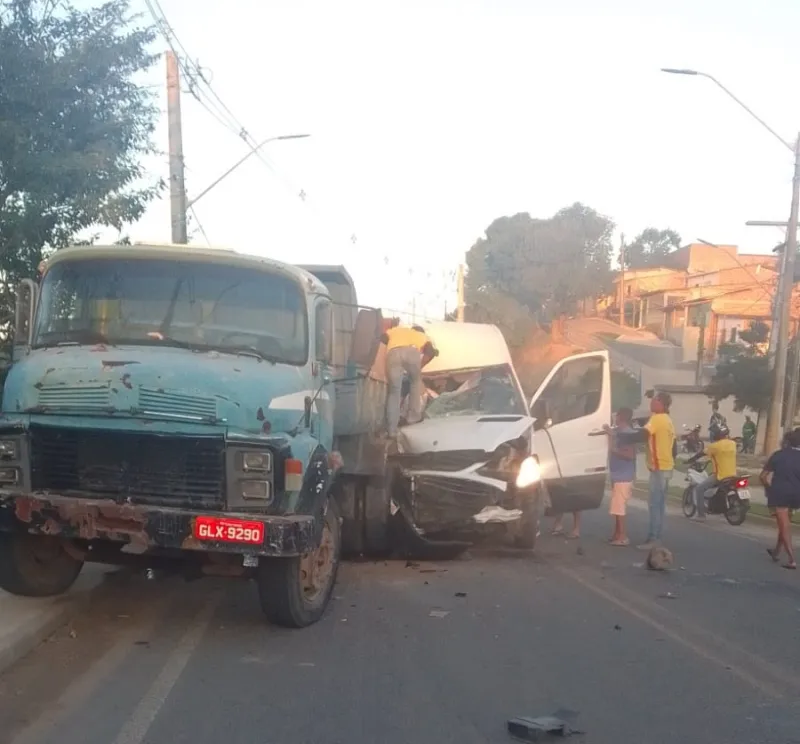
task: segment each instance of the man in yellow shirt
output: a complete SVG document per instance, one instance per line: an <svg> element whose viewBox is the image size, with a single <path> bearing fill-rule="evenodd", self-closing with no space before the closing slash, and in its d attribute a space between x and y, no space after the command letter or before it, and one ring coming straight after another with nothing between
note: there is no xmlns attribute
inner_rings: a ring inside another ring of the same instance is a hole
<svg viewBox="0 0 800 744"><path fill-rule="evenodd" d="M706 511L705 494L710 490L716 490L722 480L737 476L736 443L730 439L730 433L726 424L722 424L717 427L712 435L716 437L705 449L690 459L690 464L703 456L707 456L712 460L713 474L694 488L694 498L697 511L696 518L702 521L706 519Z"/></svg>
<svg viewBox="0 0 800 744"><path fill-rule="evenodd" d="M399 424L403 382L404 375L408 375L410 385L408 413L406 418L409 423L415 423L421 420L424 385L422 378L422 367L438 354L434 346L420 326L408 327L396 325L384 333L380 340L387 345L386 370L388 385L386 409L387 430L390 437L396 436Z"/></svg>

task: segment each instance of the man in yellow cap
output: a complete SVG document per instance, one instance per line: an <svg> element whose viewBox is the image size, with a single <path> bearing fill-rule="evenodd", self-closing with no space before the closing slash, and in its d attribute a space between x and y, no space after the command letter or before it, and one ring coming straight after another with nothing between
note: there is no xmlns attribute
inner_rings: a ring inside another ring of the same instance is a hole
<svg viewBox="0 0 800 744"><path fill-rule="evenodd" d="M399 424L403 382L404 375L408 375L410 387L408 413L406 419L409 424L418 422L422 416L421 410L424 387L422 376L422 368L439 353L420 326L407 327L396 324L382 335L381 340L387 345L386 364L386 372L388 383L388 390L386 408L387 430L390 437L396 436Z"/></svg>

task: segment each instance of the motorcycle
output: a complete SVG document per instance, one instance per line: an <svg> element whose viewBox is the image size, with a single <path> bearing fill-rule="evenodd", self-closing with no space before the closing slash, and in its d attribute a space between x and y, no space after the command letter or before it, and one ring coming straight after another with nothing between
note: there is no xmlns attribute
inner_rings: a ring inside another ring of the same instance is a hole
<svg viewBox="0 0 800 744"><path fill-rule="evenodd" d="M681 435L680 439L682 448L685 453L694 454L702 450L702 443L700 437L701 425L696 425L690 429L685 423L683 426L685 433Z"/></svg>
<svg viewBox="0 0 800 744"><path fill-rule="evenodd" d="M740 526L745 521L750 505L751 496L748 487L749 478L745 476L736 476L722 481L716 489L707 491L705 497L707 515L723 514L731 526ZM697 511L694 499L694 486L704 481L708 477L705 471L705 462L699 461L690 465L685 479L687 484L682 497L682 511L687 518L693 518Z"/></svg>

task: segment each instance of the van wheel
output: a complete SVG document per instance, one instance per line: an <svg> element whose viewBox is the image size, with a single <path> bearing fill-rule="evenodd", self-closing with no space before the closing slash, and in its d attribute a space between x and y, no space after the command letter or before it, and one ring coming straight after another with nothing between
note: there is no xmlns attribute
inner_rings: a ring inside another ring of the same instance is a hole
<svg viewBox="0 0 800 744"><path fill-rule="evenodd" d="M84 563L66 552L62 543L58 538L51 536L30 535L26 533L15 532L13 533L0 533L0 588L14 595L28 597L47 597L60 595L67 591L77 579Z"/></svg>
<svg viewBox="0 0 800 744"><path fill-rule="evenodd" d="M323 616L331 597L339 568L341 552L341 521L335 500L328 499L320 544L316 550L303 556L287 558L267 558L260 561L256 576L259 598L263 613L271 623L288 628L302 628L314 624Z"/></svg>
<svg viewBox="0 0 800 744"><path fill-rule="evenodd" d="M534 550L540 531L541 507L541 498L538 491L527 499L522 509L523 513L519 523L519 531L514 539L514 543L515 547L526 550Z"/></svg>

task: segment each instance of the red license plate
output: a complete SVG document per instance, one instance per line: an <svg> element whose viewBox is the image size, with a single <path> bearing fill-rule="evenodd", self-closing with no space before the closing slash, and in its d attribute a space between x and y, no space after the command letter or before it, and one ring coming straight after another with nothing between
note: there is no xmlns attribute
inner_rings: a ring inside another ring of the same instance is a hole
<svg viewBox="0 0 800 744"><path fill-rule="evenodd" d="M206 516L198 516L195 520L193 529L195 538L199 540L251 544L262 544L264 540L264 524L260 522L221 518Z"/></svg>

